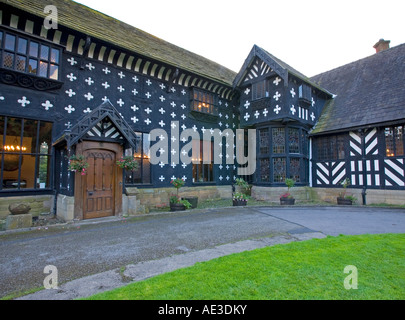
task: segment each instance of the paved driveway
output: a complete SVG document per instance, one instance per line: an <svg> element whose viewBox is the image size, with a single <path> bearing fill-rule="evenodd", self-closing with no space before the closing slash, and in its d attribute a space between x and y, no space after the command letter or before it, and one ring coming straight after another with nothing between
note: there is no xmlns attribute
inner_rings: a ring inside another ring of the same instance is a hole
<svg viewBox="0 0 405 320"><path fill-rule="evenodd" d="M258 209L259 212L300 225L315 231L319 231L327 235L337 236L341 234L348 235L368 234L389 233L405 233L405 209L393 209L351 206L344 207L334 206L332 207L312 207L262 208Z"/></svg>
<svg viewBox="0 0 405 320"><path fill-rule="evenodd" d="M250 239L281 236L292 237L298 234L309 234L315 231L328 235L371 233L405 233L405 210L352 207L265 207L223 208L153 215L129 219L103 219L19 233L7 232L0 234L0 297L19 290L25 290L42 286L45 276L44 267L51 264L58 268L59 283L67 282L71 280L137 263L193 252Z"/></svg>

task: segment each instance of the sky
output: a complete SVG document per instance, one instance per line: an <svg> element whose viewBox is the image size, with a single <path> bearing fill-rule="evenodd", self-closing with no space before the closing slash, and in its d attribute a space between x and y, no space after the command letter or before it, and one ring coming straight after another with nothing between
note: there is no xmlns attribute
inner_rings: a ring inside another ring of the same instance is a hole
<svg viewBox="0 0 405 320"><path fill-rule="evenodd" d="M374 44L381 38L391 41L390 47L405 43L405 0L399 0L262 0L206 0L202 1L188 0L76 0L76 1L178 46L216 62L236 72L240 70L254 44L258 45L305 75L310 77L371 55L375 54Z"/></svg>

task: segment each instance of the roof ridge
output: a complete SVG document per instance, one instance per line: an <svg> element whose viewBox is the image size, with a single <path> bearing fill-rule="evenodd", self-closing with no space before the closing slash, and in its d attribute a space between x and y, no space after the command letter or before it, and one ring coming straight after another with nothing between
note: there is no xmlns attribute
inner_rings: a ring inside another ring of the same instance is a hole
<svg viewBox="0 0 405 320"><path fill-rule="evenodd" d="M236 72L214 61L151 34L130 24L91 8L85 5L72 0L53 0L52 4L58 8L58 24L108 43L121 48L148 58L156 60L164 63L221 83L231 86ZM50 3L46 0L0 0L0 2L39 17L46 17L47 14L43 12L44 6Z"/></svg>
<svg viewBox="0 0 405 320"><path fill-rule="evenodd" d="M315 78L317 78L323 75L337 70L343 68L359 63L359 62L373 58L381 57L381 55L384 55L403 46L405 47L405 43L392 47L378 53L375 53L359 59L353 61L337 67L331 69L310 77L309 79L316 82Z"/></svg>

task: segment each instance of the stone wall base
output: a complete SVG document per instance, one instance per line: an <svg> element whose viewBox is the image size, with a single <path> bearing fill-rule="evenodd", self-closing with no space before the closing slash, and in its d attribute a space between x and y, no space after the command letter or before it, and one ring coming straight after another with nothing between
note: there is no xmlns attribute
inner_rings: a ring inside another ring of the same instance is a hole
<svg viewBox="0 0 405 320"><path fill-rule="evenodd" d="M288 191L288 187L275 187L257 186L253 186L251 190L251 195L254 199L258 200L274 202L280 202L280 196ZM309 187L295 187L290 189L290 194L298 201L306 201L311 200L311 193Z"/></svg>
<svg viewBox="0 0 405 320"><path fill-rule="evenodd" d="M366 205L375 204L405 205L405 190L397 190L375 189L367 189L366 192L365 199ZM328 202L335 204L337 203L336 199L343 190L342 188L311 188L311 198L316 201L317 200ZM351 195L357 198L356 204L363 204L362 189L347 188L346 195Z"/></svg>
<svg viewBox="0 0 405 320"><path fill-rule="evenodd" d="M56 211L56 216L66 221L71 221L75 218L74 211L74 202L75 200L73 196L65 196L67 195L58 194L57 198Z"/></svg>
<svg viewBox="0 0 405 320"><path fill-rule="evenodd" d="M47 195L27 196L21 195L23 196L7 197L0 197L0 219L5 219L11 214L8 208L10 204L15 203L23 203L29 205L32 209L28 212L34 217L38 217L39 215L53 213L54 195Z"/></svg>
<svg viewBox="0 0 405 320"><path fill-rule="evenodd" d="M32 214L28 213L27 214L13 215L11 215L7 216L6 221L6 230L11 230L23 228L28 228L32 226Z"/></svg>
<svg viewBox="0 0 405 320"><path fill-rule="evenodd" d="M130 215L147 213L152 209L156 209L169 207L170 196L175 195L176 193L176 189L172 187L170 188L126 188L126 200L123 196L123 211L128 213ZM210 199L231 199L232 195L232 186L200 186L195 187L183 187L179 189L179 197L198 197L198 202Z"/></svg>

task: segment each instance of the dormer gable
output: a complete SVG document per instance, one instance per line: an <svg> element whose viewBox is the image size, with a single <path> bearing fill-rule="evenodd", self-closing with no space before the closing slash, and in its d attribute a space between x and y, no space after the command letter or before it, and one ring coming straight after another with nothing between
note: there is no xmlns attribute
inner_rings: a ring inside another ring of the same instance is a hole
<svg viewBox="0 0 405 320"><path fill-rule="evenodd" d="M274 59L265 51L256 45L254 45L252 49L244 63L241 69L235 78L233 84L234 88L241 86L245 83L276 75L280 76L284 83L288 83L288 70L286 69Z"/></svg>

